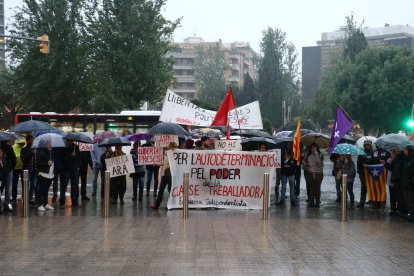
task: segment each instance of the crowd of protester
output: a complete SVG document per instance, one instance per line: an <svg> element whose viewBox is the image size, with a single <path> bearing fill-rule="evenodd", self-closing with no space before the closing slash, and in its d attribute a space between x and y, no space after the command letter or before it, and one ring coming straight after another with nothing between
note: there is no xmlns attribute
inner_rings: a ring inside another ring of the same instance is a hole
<svg viewBox="0 0 414 276"><path fill-rule="evenodd" d="M67 148L52 148L50 145L42 149L33 150L31 146L33 141L32 135L27 135L24 140L17 140L12 147L8 142L1 141L0 162L0 179L2 183L0 190L4 195L3 212L12 212L17 199L19 178L23 188L23 170L28 170L29 198L29 203L37 207L39 211L54 210L53 206L48 203L48 192L53 183L53 192L52 203L57 202L59 189L59 206L62 210L67 206L66 199L67 187L70 181L70 195L72 208L81 206L80 201L87 201L91 199L87 196L87 176L88 168L92 169L92 197L96 197L98 190L98 180L100 176L100 197L104 198L104 185L105 159L125 155L121 146L109 147L100 147L94 143L92 152L80 151L78 146L71 140L67 140ZM389 188L390 206L390 214L400 216L412 220L414 216L414 147L408 145L402 152L394 151L389 153L375 148L368 139L364 144L365 155L358 156L356 166L351 155L339 155L333 154L329 157L333 163L332 174L335 178L337 195L336 202L341 202L342 192L342 173L347 175L347 192L349 199L349 208L353 208L355 201L353 189L354 180L358 174L361 185L361 191L359 203L356 207L362 209L366 207L367 194L364 165L370 165L383 163L387 169L387 184ZM301 160L293 160L292 143L288 142L281 150L281 168L276 170L276 182L275 187L276 205L282 207L286 204L286 199L289 199L291 208L297 207L300 194L300 182L302 171L306 182L307 204L309 208L319 208L321 204L321 186L324 176L324 156L319 148L318 144L314 143L301 151ZM158 209L163 199L165 189L171 190L171 175L168 158L164 158L163 165L138 165L137 149L142 146L147 147L155 146L153 141L142 144L138 141L134 142L130 153L133 158L135 172L129 175L132 180L133 201L142 201L145 187L146 197L150 197L151 183L155 201L151 208ZM127 175L122 175L110 178L110 198L112 204L125 204L124 197L127 187ZM165 149L173 151L177 148L201 150L214 149L214 141L205 136L195 141L192 139L180 140L180 145L173 142ZM368 202L372 208L385 208L384 203ZM262 144L258 146L258 151L266 151L266 145ZM285 195L289 184L289 196ZM79 177L81 183L79 192Z"/></svg>

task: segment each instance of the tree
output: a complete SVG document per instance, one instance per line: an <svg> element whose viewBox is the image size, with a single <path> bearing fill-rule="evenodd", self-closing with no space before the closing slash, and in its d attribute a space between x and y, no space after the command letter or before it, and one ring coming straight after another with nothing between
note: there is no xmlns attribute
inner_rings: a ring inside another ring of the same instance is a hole
<svg viewBox="0 0 414 276"><path fill-rule="evenodd" d="M268 117L274 126L279 126L283 124L283 117L282 104L285 100L289 105L293 106L298 104L296 96L299 95L299 87L297 56L295 49L291 43L286 42L286 34L279 29L273 29L269 27L267 30L263 31L263 37L260 45L262 57L259 63L257 90L259 97L263 117Z"/></svg>
<svg viewBox="0 0 414 276"><path fill-rule="evenodd" d="M367 132L386 133L395 132L405 128L404 122L410 114L412 104L414 101L414 50L403 47L389 47L387 48L368 48L356 56L355 63L342 67L336 82L339 99L344 107L354 120L359 121Z"/></svg>
<svg viewBox="0 0 414 276"><path fill-rule="evenodd" d="M25 102L23 99L22 87L19 81L17 81L16 76L9 70L0 71L0 128L7 128L13 124L15 115L24 108L23 106Z"/></svg>
<svg viewBox="0 0 414 276"><path fill-rule="evenodd" d="M89 101L90 108L96 111L118 111L125 108L131 109L138 108L145 100L154 103L160 100L173 79L173 59L166 57L166 53L171 49L170 43L174 31L179 24L181 19L170 21L163 17L161 10L166 0L105 0L101 1L95 0L88 10L87 15L87 29L88 45L91 50L88 54L88 65L90 69L88 76L88 89L92 95Z"/></svg>
<svg viewBox="0 0 414 276"><path fill-rule="evenodd" d="M363 23L364 22L361 23L359 27L358 28L355 20L354 22L354 17L355 16L351 15L346 17L347 25L345 45L344 53L344 57L350 59L353 63L355 60L355 56L362 51L367 48L368 44L364 34L361 30Z"/></svg>
<svg viewBox="0 0 414 276"><path fill-rule="evenodd" d="M233 93L235 102L237 106L241 106L255 101L259 99L256 93L254 80L252 79L248 73L244 73L244 85L241 90L236 88L238 87L233 87Z"/></svg>
<svg viewBox="0 0 414 276"><path fill-rule="evenodd" d="M9 27L11 35L23 37L35 38L43 34L47 34L51 42L49 55L41 54L39 50L38 42L23 40L11 40L8 44L11 50L9 56L11 61L10 66L14 81L22 87L18 90L25 102L20 104L30 111L48 111L67 112L83 105L87 96L85 88L85 76L84 55L85 49L81 43L81 30L83 26L82 16L83 0L68 1L64 0L23 0L23 5L19 8L14 16L14 20Z"/></svg>
<svg viewBox="0 0 414 276"><path fill-rule="evenodd" d="M209 45L207 48L199 47L196 52L196 58L193 66L194 74L198 88L198 96L201 100L215 104L220 104L225 95L226 91L225 74L229 68L225 61L224 53L220 49L220 44L218 43L214 45Z"/></svg>

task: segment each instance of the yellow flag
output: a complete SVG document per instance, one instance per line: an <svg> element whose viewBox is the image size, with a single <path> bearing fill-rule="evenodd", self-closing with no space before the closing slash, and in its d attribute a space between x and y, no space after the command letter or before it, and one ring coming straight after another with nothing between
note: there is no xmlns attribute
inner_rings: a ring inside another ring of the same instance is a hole
<svg viewBox="0 0 414 276"><path fill-rule="evenodd" d="M301 126L300 118L299 117L297 128L294 136L293 145L293 159L297 161L297 165L301 164L300 163L300 148Z"/></svg>

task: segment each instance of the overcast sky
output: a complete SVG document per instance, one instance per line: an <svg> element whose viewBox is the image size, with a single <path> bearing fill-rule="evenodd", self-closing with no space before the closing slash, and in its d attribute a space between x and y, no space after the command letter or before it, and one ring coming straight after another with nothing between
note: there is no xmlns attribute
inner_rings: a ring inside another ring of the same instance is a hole
<svg viewBox="0 0 414 276"><path fill-rule="evenodd" d="M334 31L345 24L345 16L354 13L356 21L360 23L364 20L364 27L382 27L386 23L393 25L407 25L414 26L414 0L344 0L340 1L332 0L257 0L253 1L243 0L168 0L163 12L166 17L172 20L183 16L181 27L176 30L174 37L176 42L182 42L184 38L195 35L201 37L206 41L216 41L221 38L225 43L238 41L249 42L253 49L259 51L259 44L262 37L262 31L269 26L281 28L287 35L287 40L293 42L298 52L301 53L301 47L316 45L316 41L320 39L322 32ZM6 25L12 14L9 8L21 4L22 0L5 0Z"/></svg>

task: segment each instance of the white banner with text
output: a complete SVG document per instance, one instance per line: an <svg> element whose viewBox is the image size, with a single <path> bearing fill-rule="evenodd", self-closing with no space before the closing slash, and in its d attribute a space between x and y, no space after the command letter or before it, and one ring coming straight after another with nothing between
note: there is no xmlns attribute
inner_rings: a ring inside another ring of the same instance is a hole
<svg viewBox="0 0 414 276"><path fill-rule="evenodd" d="M201 126L209 127L210 126L215 116L216 112L214 111L204 109L194 104L170 90L167 90L159 120L163 122L169 122L186 125ZM263 129L263 126L259 103L260 102L256 101L237 108L229 112L229 123L233 128L238 129L240 124L240 129Z"/></svg>
<svg viewBox="0 0 414 276"><path fill-rule="evenodd" d="M135 172L132 156L130 154L126 155L123 155L106 159L105 160L107 170L110 172L110 178L115 177L123 175L127 175Z"/></svg>
<svg viewBox="0 0 414 276"><path fill-rule="evenodd" d="M281 164L281 158L280 151L270 152L249 152L235 151L229 152L213 150L177 150L167 152L172 174L172 187L167 206L168 209L177 208L182 208L183 204L183 172L189 172L189 208L208 208L212 207L219 208L250 209L262 209L263 195L263 174L268 172L271 180L275 172L275 168L280 168Z"/></svg>

